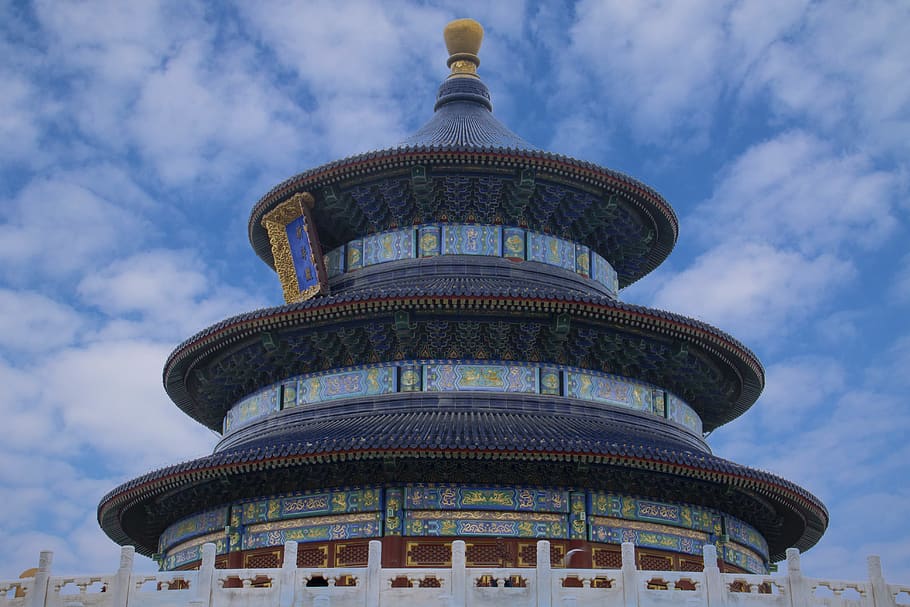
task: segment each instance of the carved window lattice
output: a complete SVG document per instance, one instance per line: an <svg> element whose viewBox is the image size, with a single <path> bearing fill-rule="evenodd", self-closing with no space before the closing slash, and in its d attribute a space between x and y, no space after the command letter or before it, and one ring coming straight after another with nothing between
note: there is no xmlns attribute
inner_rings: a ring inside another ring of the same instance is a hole
<svg viewBox="0 0 910 607"><path fill-rule="evenodd" d="M497 544L468 544L466 547L466 556L467 566L497 566L501 565L504 557L504 552L501 546Z"/></svg>
<svg viewBox="0 0 910 607"><path fill-rule="evenodd" d="M244 559L244 568L277 568L281 566L281 560L278 551L271 551L273 552L245 554Z"/></svg>
<svg viewBox="0 0 910 607"><path fill-rule="evenodd" d="M593 563L596 568L615 569L620 569L622 566L622 558L621 551L616 550L598 549L593 549Z"/></svg>
<svg viewBox="0 0 910 607"><path fill-rule="evenodd" d="M335 558L336 566L366 566L367 564L369 551L368 544L363 543L359 544L344 544L336 546L335 553Z"/></svg>
<svg viewBox="0 0 910 607"><path fill-rule="evenodd" d="M216 569L228 569L228 555L221 555L223 556L216 557L215 564Z"/></svg>
<svg viewBox="0 0 910 607"><path fill-rule="evenodd" d="M450 564L451 560L451 549L450 545L441 543L411 543L408 547L407 558L408 556L408 564L412 566L446 566Z"/></svg>
<svg viewBox="0 0 910 607"><path fill-rule="evenodd" d="M679 563L678 570L686 572L702 572L704 568L702 562L690 559L680 558Z"/></svg>
<svg viewBox="0 0 910 607"><path fill-rule="evenodd" d="M668 557L644 553L639 555L639 568L643 570L659 570L668 571L673 569L672 557Z"/></svg>
<svg viewBox="0 0 910 607"><path fill-rule="evenodd" d="M327 548L323 546L303 549L298 545L297 564L297 568L323 567L327 566Z"/></svg>
<svg viewBox="0 0 910 607"><path fill-rule="evenodd" d="M437 578L433 577L426 577L419 580L418 587L423 588L441 588L441 583Z"/></svg>
<svg viewBox="0 0 910 607"><path fill-rule="evenodd" d="M518 550L518 562L519 566L527 566L532 567L537 565L537 548L536 544L520 544ZM551 566L555 568L560 568L565 566L564 562L566 553L564 546L550 543L550 556Z"/></svg>

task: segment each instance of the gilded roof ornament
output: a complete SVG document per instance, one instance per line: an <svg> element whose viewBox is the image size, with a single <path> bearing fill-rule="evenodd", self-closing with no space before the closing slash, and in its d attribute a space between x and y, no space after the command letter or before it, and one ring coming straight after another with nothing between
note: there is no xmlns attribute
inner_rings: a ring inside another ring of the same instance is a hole
<svg viewBox="0 0 910 607"><path fill-rule="evenodd" d="M447 65L452 71L448 78L459 77L477 77L476 73L480 63L478 53L482 43L484 31L480 23L472 19L460 19L450 22L444 29L444 37L447 49L450 55L447 61Z"/></svg>

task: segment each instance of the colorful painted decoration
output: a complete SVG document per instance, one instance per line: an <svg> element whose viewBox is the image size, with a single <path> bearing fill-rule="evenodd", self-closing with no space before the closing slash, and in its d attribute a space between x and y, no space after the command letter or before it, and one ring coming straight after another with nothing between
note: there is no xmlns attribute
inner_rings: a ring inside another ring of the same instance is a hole
<svg viewBox="0 0 910 607"><path fill-rule="evenodd" d="M410 228L371 235L363 238L363 265L368 266L386 262L416 257L416 244L415 231Z"/></svg>
<svg viewBox="0 0 910 607"><path fill-rule="evenodd" d="M302 379L298 382L297 395L297 405L328 401L346 398L369 396L392 393L397 391L397 371L393 366L356 369L350 371L313 376L307 379Z"/></svg>
<svg viewBox="0 0 910 607"><path fill-rule="evenodd" d="M309 299L326 290L328 286L324 260L315 227L310 214L315 199L308 193L298 193L276 207L264 216L261 222L269 235L275 267L282 285L286 304Z"/></svg>
<svg viewBox="0 0 910 607"><path fill-rule="evenodd" d="M326 271L331 278L369 266L399 260L447 255L469 255L501 257L515 261L534 261L563 268L600 283L614 296L618 293L618 276L609 263L585 245L516 227L479 224L428 224L379 233L352 241L325 254Z"/></svg>
<svg viewBox="0 0 910 607"><path fill-rule="evenodd" d="M443 254L450 255L468 255L501 256L502 252L502 229L498 226L472 225L444 224L442 228Z"/></svg>
<svg viewBox="0 0 910 607"><path fill-rule="evenodd" d="M444 484L429 483L384 488L375 486L304 492L236 502L179 521L163 532L158 548L170 568L200 560L202 543L215 542L218 555L230 550L281 546L285 541L315 542L379 537L384 534L418 537L487 537L581 539L617 544L628 540L642 547L700 555L705 544L716 543L724 560L753 573L766 572L768 547L758 531L740 520L707 507L658 501L618 493L574 491L536 487ZM728 541L720 544L722 533L728 533Z"/></svg>
<svg viewBox="0 0 910 607"><path fill-rule="evenodd" d="M269 386L243 399L228 411L223 424L225 434L238 427L246 425L279 410L279 386Z"/></svg>
<svg viewBox="0 0 910 607"><path fill-rule="evenodd" d="M559 267L576 272L575 244L566 240L552 236L529 231L528 236L528 250L527 257L528 261L536 261Z"/></svg>
<svg viewBox="0 0 910 607"><path fill-rule="evenodd" d="M419 257L429 257L441 255L441 230L439 226L432 225L430 226L421 226L418 231L419 235Z"/></svg>
<svg viewBox="0 0 910 607"><path fill-rule="evenodd" d="M399 361L312 374L291 378L242 399L226 413L223 432L228 433L258 420L278 410L283 409L348 398L355 398L400 392L461 392L465 391L538 394L564 397L628 408L668 419L699 435L703 432L701 419L689 405L674 395L652 385L605 373L580 369L530 363L489 361L467 362L455 360L426 360L422 361Z"/></svg>
<svg viewBox="0 0 910 607"><path fill-rule="evenodd" d="M423 380L424 390L429 392L452 391L469 391L538 393L537 376L536 369L526 366L510 365L450 363L448 364L432 364L423 366Z"/></svg>

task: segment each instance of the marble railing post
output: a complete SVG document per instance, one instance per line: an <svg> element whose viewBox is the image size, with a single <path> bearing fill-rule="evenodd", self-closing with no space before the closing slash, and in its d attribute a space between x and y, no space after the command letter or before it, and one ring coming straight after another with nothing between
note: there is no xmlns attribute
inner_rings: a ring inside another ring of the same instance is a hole
<svg viewBox="0 0 910 607"><path fill-rule="evenodd" d="M451 577L452 581L451 596L451 607L465 607L466 603L466 590L467 586L466 565L466 543L462 540L456 540L452 542L452 566Z"/></svg>
<svg viewBox="0 0 910 607"><path fill-rule="evenodd" d="M49 551L41 551L39 558L39 566L34 578L32 589L27 600L27 607L44 607L47 599L48 584L50 575L50 569L53 559L53 552Z"/></svg>
<svg viewBox="0 0 910 607"><path fill-rule="evenodd" d="M109 590L112 594L113 607L126 607L128 602L131 576L133 567L135 550L134 546L123 546L121 549L120 563L119 568L114 578L112 586Z"/></svg>
<svg viewBox="0 0 910 607"><path fill-rule="evenodd" d="M372 540L369 542L366 587L366 607L379 607L380 603L380 594L382 589L381 570L382 549L380 540Z"/></svg>
<svg viewBox="0 0 910 607"><path fill-rule="evenodd" d="M727 607L727 594L728 590L724 585L723 579L717 563L717 550L715 545L711 544L706 544L703 548L703 555L707 602L707 607Z"/></svg>
<svg viewBox="0 0 910 607"><path fill-rule="evenodd" d="M798 548L788 548L786 552L787 568L788 572L787 577L789 586L790 604L794 607L802 607L810 603L811 595L811 591L802 573L800 559L800 554Z"/></svg>
<svg viewBox="0 0 910 607"><path fill-rule="evenodd" d="M624 607L639 607L639 602L638 573L635 561L635 547L633 543L629 542L623 542L621 546L622 567L621 571L622 579L624 602Z"/></svg>
<svg viewBox="0 0 910 607"><path fill-rule="evenodd" d="M552 574L551 563L550 542L546 540L538 540L537 545L536 578L535 587L536 585L537 607L551 607L552 600L551 595L552 584L551 580Z"/></svg>
<svg viewBox="0 0 910 607"><path fill-rule="evenodd" d="M202 558L200 567L198 571L195 596L191 603L194 607L209 607L212 603L212 595L215 571L215 562L216 548L214 543L205 543L202 548Z"/></svg>
<svg viewBox="0 0 910 607"><path fill-rule="evenodd" d="M875 607L895 607L896 603L883 576L880 557L874 555L867 557L867 566L872 592L873 603Z"/></svg>
<svg viewBox="0 0 910 607"><path fill-rule="evenodd" d="M298 544L294 541L287 541L284 546L284 552L282 566L280 576L280 584L279 607L292 607L294 603L296 588L296 580L297 558Z"/></svg>

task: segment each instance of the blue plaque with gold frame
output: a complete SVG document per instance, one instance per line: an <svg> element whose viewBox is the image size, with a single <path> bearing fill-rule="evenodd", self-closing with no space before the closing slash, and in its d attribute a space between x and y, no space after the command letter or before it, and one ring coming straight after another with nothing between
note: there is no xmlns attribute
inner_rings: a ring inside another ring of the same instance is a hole
<svg viewBox="0 0 910 607"><path fill-rule="evenodd" d="M277 206L263 217L261 223L268 233L271 245L275 267L282 285L286 303L302 302L328 290L328 283L322 251L310 212L315 200L310 193L305 192L296 194L288 200Z"/></svg>

